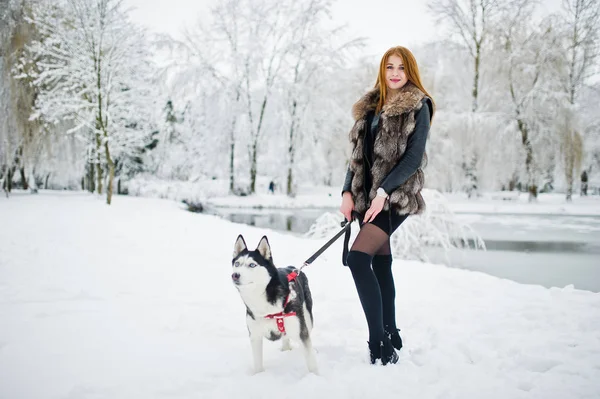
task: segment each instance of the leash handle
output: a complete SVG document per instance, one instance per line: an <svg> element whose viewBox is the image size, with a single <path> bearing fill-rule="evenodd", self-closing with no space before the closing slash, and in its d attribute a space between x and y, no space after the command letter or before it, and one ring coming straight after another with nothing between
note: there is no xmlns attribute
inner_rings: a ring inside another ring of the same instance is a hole
<svg viewBox="0 0 600 399"><path fill-rule="evenodd" d="M342 256L342 265L347 266L348 246L351 234L351 232L349 228L346 232L344 239L343 249ZM362 218L361 214L356 211L353 210L351 214L352 220L354 220L354 219L358 220L360 226L361 224L362 227L362 223L361 218ZM345 221L350 226L352 221L351 220L349 224L346 218Z"/></svg>

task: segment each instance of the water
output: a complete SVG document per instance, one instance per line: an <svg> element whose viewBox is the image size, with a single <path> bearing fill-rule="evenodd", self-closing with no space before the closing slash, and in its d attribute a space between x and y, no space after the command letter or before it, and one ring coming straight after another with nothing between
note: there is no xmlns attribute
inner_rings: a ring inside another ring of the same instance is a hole
<svg viewBox="0 0 600 399"><path fill-rule="evenodd" d="M484 252L470 251L454 251L449 256L451 265L460 268L488 273L495 276L529 284L537 284L547 287L564 287L571 284L576 288L600 292L600 217L595 216L510 214L457 214L459 218L473 227L484 239L488 250ZM444 255L433 250L431 259L444 264Z"/></svg>
<svg viewBox="0 0 600 399"><path fill-rule="evenodd" d="M527 284L536 284L548 287L564 287L571 284L576 288L600 292L600 216L525 215L521 214L484 214L469 213L456 215L459 219L471 225L475 230L485 240L487 251L455 250L446 255L440 249L432 248L428 252L431 262L448 264L454 267L477 271ZM213 209L209 211L234 222L288 232L299 235L305 233L320 215L334 209L257 210L233 209Z"/></svg>
<svg viewBox="0 0 600 399"><path fill-rule="evenodd" d="M293 233L299 235L306 233L317 218L326 212L331 212L331 209L318 209L276 210L272 209L264 210L255 209L217 208L211 208L205 213L215 214L235 223L239 223Z"/></svg>

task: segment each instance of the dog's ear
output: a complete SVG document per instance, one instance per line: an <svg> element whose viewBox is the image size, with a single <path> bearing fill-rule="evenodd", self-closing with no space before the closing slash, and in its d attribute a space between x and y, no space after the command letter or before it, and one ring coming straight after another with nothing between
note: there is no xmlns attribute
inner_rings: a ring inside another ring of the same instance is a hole
<svg viewBox="0 0 600 399"><path fill-rule="evenodd" d="M233 258L234 258L239 255L242 251L247 249L247 246L244 239L242 235L240 234L237 239L234 246Z"/></svg>
<svg viewBox="0 0 600 399"><path fill-rule="evenodd" d="M257 247L258 252L267 260L273 261L272 260L272 255L270 245L266 236L263 236L260 241Z"/></svg>

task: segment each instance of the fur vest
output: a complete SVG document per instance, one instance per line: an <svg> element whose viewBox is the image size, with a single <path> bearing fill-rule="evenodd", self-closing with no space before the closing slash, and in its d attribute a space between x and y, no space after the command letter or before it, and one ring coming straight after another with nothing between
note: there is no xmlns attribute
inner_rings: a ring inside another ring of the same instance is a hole
<svg viewBox="0 0 600 399"><path fill-rule="evenodd" d="M355 123L349 135L352 146L352 153L350 161L350 168L354 174L351 187L356 211L364 215L371 201L376 195L376 191L386 176L399 161L406 149L408 138L415 128L415 114L422 106L425 94L409 81L400 92L390 99L383 109L379 123L379 129L373 147L373 163L370 171L365 164L364 143L366 132L366 121L368 112L376 109L379 96L379 87L368 92L353 106L352 111ZM424 184L424 174L422 170L427 158L425 154L421 165L417 171L403 184L391 193L384 207L385 211L391 208L399 214L421 214L425 208L425 203L420 192ZM371 173L372 183L370 191L367 196L365 184L365 173Z"/></svg>

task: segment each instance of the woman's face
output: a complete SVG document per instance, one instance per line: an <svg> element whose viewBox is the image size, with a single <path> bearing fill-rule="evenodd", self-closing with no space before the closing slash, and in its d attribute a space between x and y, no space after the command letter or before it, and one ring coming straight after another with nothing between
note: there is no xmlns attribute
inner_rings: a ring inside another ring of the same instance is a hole
<svg viewBox="0 0 600 399"><path fill-rule="evenodd" d="M407 82L407 78L404 69L402 58L396 55L389 55L386 66L386 75L385 73L387 87L392 91L397 90L403 87Z"/></svg>

